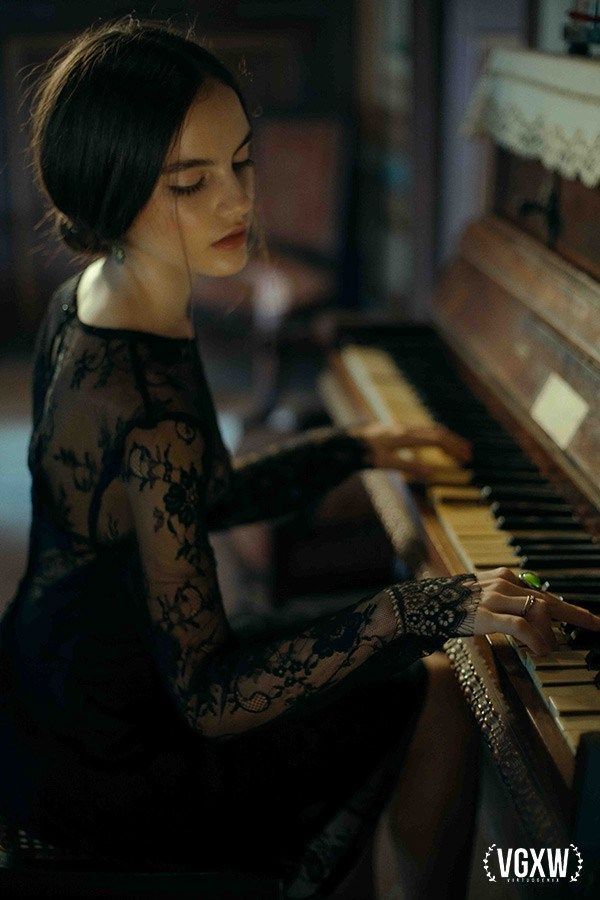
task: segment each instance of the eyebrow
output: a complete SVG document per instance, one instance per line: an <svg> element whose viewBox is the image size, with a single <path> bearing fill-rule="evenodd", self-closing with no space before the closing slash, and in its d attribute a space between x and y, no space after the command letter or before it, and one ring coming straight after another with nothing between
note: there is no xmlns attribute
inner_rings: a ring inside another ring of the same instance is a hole
<svg viewBox="0 0 600 900"><path fill-rule="evenodd" d="M192 158L184 160L180 160L163 167L162 173L170 173L184 170L198 166L208 166L217 164L215 160L200 158ZM234 152L236 153L253 138L253 130L251 127L246 135Z"/></svg>

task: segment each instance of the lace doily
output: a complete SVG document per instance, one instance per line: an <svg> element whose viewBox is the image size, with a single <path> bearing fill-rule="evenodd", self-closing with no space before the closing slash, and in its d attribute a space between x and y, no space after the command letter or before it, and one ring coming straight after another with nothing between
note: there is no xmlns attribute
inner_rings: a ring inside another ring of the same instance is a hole
<svg viewBox="0 0 600 900"><path fill-rule="evenodd" d="M545 167L570 179L579 178L588 188L600 184L600 68L598 61L529 51L498 48L490 53L485 70L474 90L462 130L469 136L486 135L500 145L523 157L539 159Z"/></svg>

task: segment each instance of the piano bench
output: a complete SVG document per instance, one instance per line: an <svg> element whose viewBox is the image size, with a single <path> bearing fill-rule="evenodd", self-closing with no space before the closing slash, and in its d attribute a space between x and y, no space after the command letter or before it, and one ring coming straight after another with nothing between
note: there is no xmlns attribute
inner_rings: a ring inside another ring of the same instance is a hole
<svg viewBox="0 0 600 900"><path fill-rule="evenodd" d="M261 875L232 870L197 871L181 868L141 871L139 867L129 868L126 863L107 863L101 859L56 847L22 828L11 828L0 819L0 897L5 898L44 897L77 898L93 897L114 898L167 898L190 897L209 900L228 900L233 897L248 900L281 900L283 896L283 881L275 875Z"/></svg>

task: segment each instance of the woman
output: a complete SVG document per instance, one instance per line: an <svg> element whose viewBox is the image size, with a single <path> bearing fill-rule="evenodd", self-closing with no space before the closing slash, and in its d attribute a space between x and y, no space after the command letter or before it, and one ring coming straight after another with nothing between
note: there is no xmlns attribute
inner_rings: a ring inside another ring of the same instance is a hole
<svg viewBox="0 0 600 900"><path fill-rule="evenodd" d="M500 631L515 635L539 653L553 645L550 616L598 630L600 619L547 595L529 591L538 601L524 618L524 588L509 569L397 584L287 634L240 641L224 615L208 531L287 512L316 498L360 467L400 467L398 448L433 442L464 461L469 453L463 440L441 429L419 432L372 426L354 430L320 429L266 454L232 464L220 436L191 323L189 304L193 274L228 276L244 268L248 252L245 238L220 242L225 235L253 224L254 196L249 120L242 96L230 73L195 41L162 24L127 18L89 29L61 51L41 78L33 109L33 149L37 178L69 247L100 257L57 288L40 329L35 350L33 428L29 452L33 509L28 568L2 621L4 754L0 803L2 812L57 842L119 860L280 872L289 898L327 896L386 822L404 891L418 895L438 854L463 852L472 820L455 797L469 795L467 761L472 734L439 652L448 636ZM446 747L433 746L436 718L444 725ZM418 788L431 794L427 812L412 802Z"/></svg>

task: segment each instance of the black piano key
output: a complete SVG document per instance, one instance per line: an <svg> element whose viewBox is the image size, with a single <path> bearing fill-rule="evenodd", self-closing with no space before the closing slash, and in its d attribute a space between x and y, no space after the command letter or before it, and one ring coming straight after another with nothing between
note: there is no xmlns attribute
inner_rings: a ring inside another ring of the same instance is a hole
<svg viewBox="0 0 600 900"><path fill-rule="evenodd" d="M562 535L538 537L537 535L513 535L507 539L507 543L512 547L521 549L530 547L534 545L542 543L546 546L550 545L554 546L561 545L566 546L571 544L595 546L600 546L594 542L590 536L583 530L571 535Z"/></svg>
<svg viewBox="0 0 600 900"><path fill-rule="evenodd" d="M600 634L590 629L586 629L568 624L562 628L571 649L596 649L600 650Z"/></svg>
<svg viewBox="0 0 600 900"><path fill-rule="evenodd" d="M490 504L490 509L494 515L506 516L523 514L524 515L549 516L561 518L573 518L572 510L565 504L557 504L553 505L549 508L535 502L515 501L495 501Z"/></svg>
<svg viewBox="0 0 600 900"><path fill-rule="evenodd" d="M559 569L600 568L600 556L596 554L590 555L575 555L571 556L558 553L551 556L533 554L521 557L521 566L534 570L539 569Z"/></svg>
<svg viewBox="0 0 600 900"><path fill-rule="evenodd" d="M530 542L523 541L519 544L513 543L511 538L509 542L518 556L524 556L530 554L555 554L559 556L568 555L568 556L581 554L586 555L600 553L600 545L595 545L591 542L587 543L574 539L573 541L564 541L556 540L554 543L541 540L533 540Z"/></svg>
<svg viewBox="0 0 600 900"><path fill-rule="evenodd" d="M500 516L496 518L496 522L499 528L503 530L515 531L522 530L535 530L540 531L545 529L555 531L566 530L570 530L579 524L578 520L558 517L554 517L550 515L542 516L510 515L512 516Z"/></svg>
<svg viewBox="0 0 600 900"><path fill-rule="evenodd" d="M500 435L496 434L489 436L475 435L471 432L472 436L471 440L474 451L493 451L498 452L498 450L513 452L522 452L515 442Z"/></svg>
<svg viewBox="0 0 600 900"><path fill-rule="evenodd" d="M538 473L537 468L527 460L520 457L508 455L502 453L492 457L488 455L484 456L473 452L471 463L473 469L479 471L500 469L505 471L524 473Z"/></svg>
<svg viewBox="0 0 600 900"><path fill-rule="evenodd" d="M586 656L585 660L588 670L600 670L600 648L592 648Z"/></svg>
<svg viewBox="0 0 600 900"><path fill-rule="evenodd" d="M504 472L500 467L497 469L483 469L473 468L474 477L476 482L482 487L493 486L503 486L507 484L514 484L527 485L531 484L540 485L547 485L548 481L538 472L508 471Z"/></svg>
<svg viewBox="0 0 600 900"><path fill-rule="evenodd" d="M549 590L553 593L559 593L563 596L566 591L572 594L586 593L593 594L600 594L600 575L558 575L544 574L540 572L540 577L542 577L550 582Z"/></svg>
<svg viewBox="0 0 600 900"><path fill-rule="evenodd" d="M562 505L566 502L558 493L551 489L532 485L524 487L520 487L509 485L504 485L506 486L493 488L487 486L481 489L481 494L483 498L491 502L516 501L533 501L539 504L558 505Z"/></svg>
<svg viewBox="0 0 600 900"><path fill-rule="evenodd" d="M542 487L533 484L526 487L516 487L509 484L493 489L489 487L482 488L480 492L483 499L490 503L535 503L536 506L551 507L565 502L559 495Z"/></svg>

